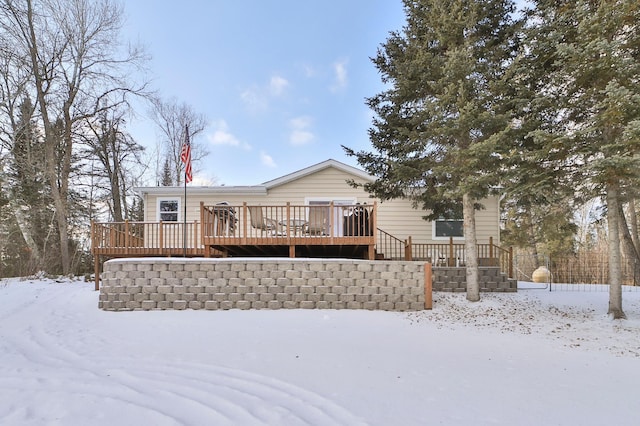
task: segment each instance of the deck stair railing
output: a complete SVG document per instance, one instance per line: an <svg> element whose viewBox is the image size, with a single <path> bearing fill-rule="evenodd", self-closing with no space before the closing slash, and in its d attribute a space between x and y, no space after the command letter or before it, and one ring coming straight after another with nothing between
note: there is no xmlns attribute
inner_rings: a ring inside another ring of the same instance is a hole
<svg viewBox="0 0 640 426"><path fill-rule="evenodd" d="M406 260L405 254L406 252L406 242L394 236L379 228L377 228L378 234L376 248L376 256L382 259L391 260Z"/></svg>
<svg viewBox="0 0 640 426"><path fill-rule="evenodd" d="M406 244L407 250L405 254L406 259L430 262L437 267L460 267L466 265L466 244L454 243L452 238L446 243L427 244L411 242L411 237L409 237ZM477 244L478 266L492 266L497 267L510 278L513 278L513 252L512 248L506 249L495 244L491 236L488 244Z"/></svg>

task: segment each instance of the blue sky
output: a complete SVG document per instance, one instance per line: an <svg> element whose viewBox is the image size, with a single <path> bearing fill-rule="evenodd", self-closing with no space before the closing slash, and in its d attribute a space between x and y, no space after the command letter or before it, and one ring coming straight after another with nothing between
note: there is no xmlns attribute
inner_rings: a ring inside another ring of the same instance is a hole
<svg viewBox="0 0 640 426"><path fill-rule="evenodd" d="M371 124L371 113L365 104L365 99L381 91L384 85L370 59L392 30L399 30L404 22L402 3L398 0L185 0L179 2L151 0L124 1L127 23L124 35L145 45L152 58L149 64L153 85L165 99L175 97L206 116L209 124L204 134L198 136L198 142L206 145L210 153L204 161L194 164L194 183L215 179L218 184L234 185L257 184L331 158L356 166L354 159L345 156L341 144L360 150L370 148L367 131ZM154 146L156 134L152 123L141 115L132 124L131 131L136 140L146 146Z"/></svg>

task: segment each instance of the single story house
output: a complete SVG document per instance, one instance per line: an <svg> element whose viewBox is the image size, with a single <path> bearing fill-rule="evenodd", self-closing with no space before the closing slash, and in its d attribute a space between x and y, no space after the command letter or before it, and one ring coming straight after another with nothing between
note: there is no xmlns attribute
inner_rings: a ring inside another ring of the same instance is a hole
<svg viewBox="0 0 640 426"><path fill-rule="evenodd" d="M180 255L180 249L189 248L189 255L292 255L337 255L351 257L349 251L305 250L300 248L315 245L347 246L359 257L407 258L406 253L397 254L400 249L392 246L406 244L431 246L455 244L460 247L464 242L461 220L439 220L430 222L423 219L425 212L413 207L410 200L399 199L382 202L373 198L360 187L355 188L347 182L369 183L375 179L362 170L335 160L330 159L258 185L240 186L187 186L186 195L184 187L141 187L136 189L144 201L144 224L165 224L127 234L133 234L128 242L129 248L163 248L170 254ZM485 208L476 213L477 243L499 245L499 201L496 196L481 201ZM446 249L433 249L430 254L418 256L436 261ZM250 244L240 244L240 238L251 238ZM368 246L366 251L354 250L354 246ZM251 246L255 249L238 249L239 245ZM202 239L208 237L220 237L207 242ZM204 253L206 246L213 248L212 252ZM339 240L345 237L359 237L351 240ZM186 233L181 229L185 224L189 228ZM297 248L291 248L292 237ZM276 250L277 246L284 246L285 250ZM162 227L164 231L160 242L159 238ZM460 256L456 256L455 262L460 262Z"/></svg>
<svg viewBox="0 0 640 426"><path fill-rule="evenodd" d="M425 212L413 207L411 200L399 199L382 202L372 197L360 187L353 188L349 181L361 183L372 182L375 178L359 169L335 160L330 159L258 185L240 186L187 186L186 193L184 187L145 187L135 188L144 201L144 222L93 222L91 232L92 247L98 276L100 258L158 256L211 257L305 257L404 260L431 262L435 266L463 266L466 260L462 220L437 220L432 222L424 220ZM485 208L476 212L477 247L480 266L497 266L511 277L512 251L500 247L499 216L499 197L490 197L480 201Z"/></svg>

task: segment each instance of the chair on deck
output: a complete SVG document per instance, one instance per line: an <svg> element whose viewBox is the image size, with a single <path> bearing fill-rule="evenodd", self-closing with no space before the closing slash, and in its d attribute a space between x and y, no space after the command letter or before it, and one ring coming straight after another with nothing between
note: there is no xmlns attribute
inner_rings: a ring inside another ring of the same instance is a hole
<svg viewBox="0 0 640 426"><path fill-rule="evenodd" d="M446 267L449 266L449 260L447 255L441 252L438 252L436 257L437 261L436 266L442 267Z"/></svg>
<svg viewBox="0 0 640 426"><path fill-rule="evenodd" d="M217 203L213 208L212 211L214 218L214 235L221 236L230 236L235 234L237 218L234 207L230 206L227 201Z"/></svg>
<svg viewBox="0 0 640 426"><path fill-rule="evenodd" d="M250 222L252 227L263 231L267 231L273 235L284 235L283 226L277 221L273 219L265 217L263 213L262 207L258 206L249 206L248 208L250 215Z"/></svg>
<svg viewBox="0 0 640 426"><path fill-rule="evenodd" d="M305 226L305 233L312 235L326 235L327 229L327 216L328 208L323 206L310 206L309 209L309 218L308 222Z"/></svg>

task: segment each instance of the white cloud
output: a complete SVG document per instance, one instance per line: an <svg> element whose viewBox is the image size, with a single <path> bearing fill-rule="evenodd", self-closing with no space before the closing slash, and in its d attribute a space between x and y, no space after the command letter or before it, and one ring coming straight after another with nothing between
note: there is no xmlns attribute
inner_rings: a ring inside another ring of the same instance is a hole
<svg viewBox="0 0 640 426"><path fill-rule="evenodd" d="M347 60L341 60L343 61L338 61L333 64L334 77L335 77L334 81L331 87L331 92L337 92L342 90L346 88L348 84Z"/></svg>
<svg viewBox="0 0 640 426"><path fill-rule="evenodd" d="M315 69L311 65L307 64L303 64L302 67L305 77L309 78L314 77L315 77L317 73Z"/></svg>
<svg viewBox="0 0 640 426"><path fill-rule="evenodd" d="M260 157L262 164L268 167L273 168L277 167L276 163L275 162L272 157L262 150L260 153Z"/></svg>
<svg viewBox="0 0 640 426"><path fill-rule="evenodd" d="M245 90L240 94L241 99L245 104L250 111L255 112L265 111L268 107L268 101L266 97L262 94L259 88L253 87Z"/></svg>
<svg viewBox="0 0 640 426"><path fill-rule="evenodd" d="M279 96L283 94L285 90L289 85L289 81L284 78L279 76L273 76L270 81L269 86L269 92L274 96Z"/></svg>
<svg viewBox="0 0 640 426"><path fill-rule="evenodd" d="M309 129L312 124L312 119L307 116L301 116L290 120L289 124L291 131L289 138L290 145L299 146L308 144L312 142L315 136Z"/></svg>
<svg viewBox="0 0 640 426"><path fill-rule="evenodd" d="M311 126L312 122L312 121L311 117L307 116L302 116L291 119L289 123L290 127L297 129L301 129L306 128Z"/></svg>
<svg viewBox="0 0 640 426"><path fill-rule="evenodd" d="M240 97L250 112L257 113L266 111L269 107L269 103L270 99L282 96L290 85L289 81L283 77L274 74L266 85L254 85L241 92Z"/></svg>
<svg viewBox="0 0 640 426"><path fill-rule="evenodd" d="M211 124L215 128L214 132L207 135L207 138L212 145L223 145L235 147L239 147L246 150L250 150L252 148L249 144L241 142L236 136L231 133L227 124L225 120L219 120Z"/></svg>
<svg viewBox="0 0 640 426"><path fill-rule="evenodd" d="M293 130L290 135L290 144L297 146L301 145L305 145L311 142L315 138L312 132L301 130Z"/></svg>

